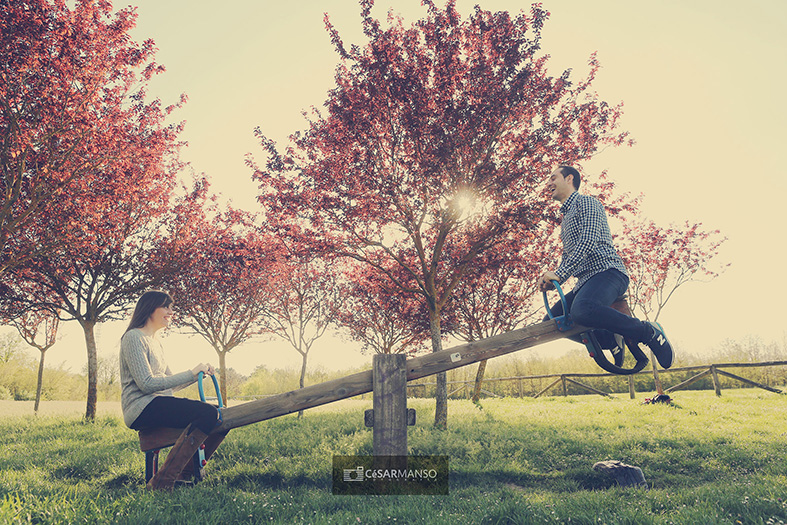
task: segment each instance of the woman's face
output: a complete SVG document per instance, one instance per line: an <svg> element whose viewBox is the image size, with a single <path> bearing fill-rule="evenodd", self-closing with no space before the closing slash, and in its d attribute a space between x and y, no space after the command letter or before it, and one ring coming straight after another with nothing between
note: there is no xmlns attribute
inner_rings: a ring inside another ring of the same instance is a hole
<svg viewBox="0 0 787 525"><path fill-rule="evenodd" d="M170 305L158 307L151 315L147 324L155 330L158 330L169 326L174 312L171 303Z"/></svg>

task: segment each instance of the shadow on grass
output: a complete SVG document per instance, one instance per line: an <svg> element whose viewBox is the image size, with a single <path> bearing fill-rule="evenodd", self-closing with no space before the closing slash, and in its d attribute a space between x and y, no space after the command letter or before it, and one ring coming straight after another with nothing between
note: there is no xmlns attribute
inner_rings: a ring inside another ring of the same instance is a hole
<svg viewBox="0 0 787 525"><path fill-rule="evenodd" d="M608 475L594 471L588 468L587 470L573 470L544 474L522 473L513 473L509 471L461 472L451 472L450 477L452 488L486 487L494 486L506 486L515 490L530 491L552 491L556 492L591 491L606 490L617 485L616 481Z"/></svg>
<svg viewBox="0 0 787 525"><path fill-rule="evenodd" d="M135 476L127 474L120 474L109 479L104 482L103 487L108 490L116 490L134 488L144 486L144 480L142 476Z"/></svg>
<svg viewBox="0 0 787 525"><path fill-rule="evenodd" d="M616 481L608 475L588 469L588 472L580 471L557 472L553 474L536 475L532 474L517 474L509 471L477 472L451 472L450 477L451 489L506 487L516 491L563 492L592 491L602 491L617 486ZM313 478L305 475L291 476L284 476L277 472L245 472L222 477L218 482L230 488L250 490L285 490L295 488L309 488L330 491L332 486L330 477Z"/></svg>
<svg viewBox="0 0 787 525"><path fill-rule="evenodd" d="M222 476L220 482L230 488L248 489L250 488L263 489L283 490L296 487L300 488L331 489L331 481L329 477L315 479L306 475L284 476L280 473L276 472L244 472L233 475L228 475Z"/></svg>

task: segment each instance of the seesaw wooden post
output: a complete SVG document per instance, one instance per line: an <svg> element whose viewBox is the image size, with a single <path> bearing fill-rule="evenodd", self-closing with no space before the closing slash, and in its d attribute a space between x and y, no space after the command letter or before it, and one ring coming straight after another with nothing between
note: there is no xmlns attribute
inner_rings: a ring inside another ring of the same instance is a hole
<svg viewBox="0 0 787 525"><path fill-rule="evenodd" d="M407 456L407 404L406 386L407 380L405 363L407 358L401 354L378 354L373 357L373 452L374 456Z"/></svg>

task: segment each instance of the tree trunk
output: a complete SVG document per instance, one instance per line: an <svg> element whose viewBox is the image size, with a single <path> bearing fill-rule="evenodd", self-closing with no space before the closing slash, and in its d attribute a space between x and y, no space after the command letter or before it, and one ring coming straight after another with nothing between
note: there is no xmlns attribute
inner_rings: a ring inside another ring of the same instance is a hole
<svg viewBox="0 0 787 525"><path fill-rule="evenodd" d="M228 402L227 387L226 355L227 351L219 351L218 354L219 359L220 381L220 386L219 384L222 399L226 407Z"/></svg>
<svg viewBox="0 0 787 525"><path fill-rule="evenodd" d="M434 427L441 430L447 429L447 381L445 372L441 372L436 375L435 406L435 418ZM430 326L432 346L433 353L440 352L442 348L441 332L440 325L439 312L430 311Z"/></svg>
<svg viewBox="0 0 787 525"><path fill-rule="evenodd" d="M481 389L486 366L488 360L484 360L479 363L477 371L472 399L472 403L479 403Z"/></svg>
<svg viewBox="0 0 787 525"><path fill-rule="evenodd" d="M85 419L91 421L95 419L97 407L97 375L98 369L97 352L97 348L94 329L95 325L95 321L80 321L85 335L87 351L88 377L88 386Z"/></svg>
<svg viewBox="0 0 787 525"><path fill-rule="evenodd" d="M305 387L305 376L306 372L308 352L302 352L302 364L300 376L299 381L299 388L302 389ZM302 419L304 411L300 410L297 417Z"/></svg>
<svg viewBox="0 0 787 525"><path fill-rule="evenodd" d="M34 412L37 416L37 414L39 407L42 390L43 374L45 357L46 349L40 349L41 354L40 359L38 371L37 385L36 396L34 407Z"/></svg>
<svg viewBox="0 0 787 525"><path fill-rule="evenodd" d="M657 361L655 355L651 349L650 354L655 387L658 395L665 395L660 377L658 369ZM658 318L660 314L663 305L661 305L658 310L654 318L653 323L658 322Z"/></svg>
<svg viewBox="0 0 787 525"><path fill-rule="evenodd" d="M664 393L663 387L661 382L656 358L654 353L650 350L650 355L652 366L652 372L654 379L654 383L656 390L657 394L661 395L665 394Z"/></svg>

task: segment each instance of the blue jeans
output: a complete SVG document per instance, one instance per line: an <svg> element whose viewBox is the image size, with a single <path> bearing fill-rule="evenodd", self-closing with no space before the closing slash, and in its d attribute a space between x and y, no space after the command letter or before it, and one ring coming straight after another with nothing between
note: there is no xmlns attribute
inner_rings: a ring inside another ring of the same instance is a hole
<svg viewBox="0 0 787 525"><path fill-rule="evenodd" d="M613 334L619 334L626 338L639 342L646 341L652 333L646 323L617 311L610 306L628 289L629 278L621 272L615 269L608 269L593 276L578 290L573 290L565 295L570 315L576 324L596 329L595 334L603 348L613 348L615 344ZM561 301L550 308L553 316L563 315L563 308ZM570 338L581 343L579 336Z"/></svg>

